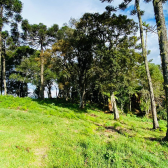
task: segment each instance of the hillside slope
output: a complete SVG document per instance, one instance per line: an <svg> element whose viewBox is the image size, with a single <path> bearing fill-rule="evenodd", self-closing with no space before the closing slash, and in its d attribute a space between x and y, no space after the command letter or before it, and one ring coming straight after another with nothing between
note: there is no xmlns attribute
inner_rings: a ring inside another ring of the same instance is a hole
<svg viewBox="0 0 168 168"><path fill-rule="evenodd" d="M166 135L166 122L161 120L159 122L161 128L157 130L152 130L152 120L145 118L138 118L133 115L127 115L122 114L119 121L113 121L113 114L106 114L102 111L89 106L84 110L79 110L77 105L73 105L56 100L47 100L43 101L37 100L33 100L29 98L15 98L11 96L0 96L0 168L37 168L41 167L52 168L60 168L65 167L69 168L98 167L143 167L150 168L148 167L164 168L168 167L168 143L161 140Z"/></svg>

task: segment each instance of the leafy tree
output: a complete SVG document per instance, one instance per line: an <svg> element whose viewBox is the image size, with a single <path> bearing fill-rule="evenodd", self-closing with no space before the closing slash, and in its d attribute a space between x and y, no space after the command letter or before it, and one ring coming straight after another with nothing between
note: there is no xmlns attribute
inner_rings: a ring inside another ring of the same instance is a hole
<svg viewBox="0 0 168 168"><path fill-rule="evenodd" d="M110 93L111 100L111 104L112 104L114 109L113 110L115 114L115 119L118 119L119 115L118 116L116 105L115 94L117 94L121 93L121 88L125 88L125 89L129 87L128 82L128 75L133 68L136 64L138 61L138 57L141 56L132 49L129 49L132 47L133 48L132 44L130 47L130 48L125 46L127 42L126 42L128 39L118 45L117 50L114 46L110 49L105 49L107 50L106 54L103 50L104 54L103 53L101 57L102 61L101 60L98 68L97 68L99 72L100 76L100 82L102 90L107 91ZM127 90L127 91L131 93L131 89Z"/></svg>
<svg viewBox="0 0 168 168"><path fill-rule="evenodd" d="M26 55L26 52L24 57L22 57L22 61L21 62L16 68L16 72L11 75L10 78L14 80L26 83L30 83L36 86L35 95L35 97L40 98L40 87L39 89L40 83L40 51L32 49L29 47L23 47L27 48L27 53ZM45 75L44 83L44 87L47 87L48 91L48 98L51 98L51 88L53 84L56 80L56 70L55 70L57 66L54 64L56 63L55 58L52 54L51 50L47 49L48 50L45 50L43 54L44 56L44 77ZM23 49L25 48L21 47L19 47ZM30 52L31 51L33 52Z"/></svg>
<svg viewBox="0 0 168 168"><path fill-rule="evenodd" d="M21 46L14 50L15 51L8 50L7 55L8 55L7 62L7 67L6 65L7 73L7 83L8 93L11 94L17 94L17 96L24 97L28 95L28 88L27 83L29 82L26 78L26 77L28 74L30 75L28 72L20 71L18 67L19 66L22 64L23 60L28 59L29 59L30 56L34 54L35 50L30 48L31 47L25 46ZM27 68L26 66L25 68Z"/></svg>
<svg viewBox="0 0 168 168"><path fill-rule="evenodd" d="M163 76L161 71L159 65L155 65L154 63L149 63L149 69L151 76L151 77L153 84L155 98L156 102L156 106L159 107L160 107L163 101L164 101L163 96L164 96L163 87ZM145 66L143 63L139 68L138 74L139 78L139 86L141 86L141 89L139 91L141 94L141 104L140 102L141 109L142 111L146 111L147 112L146 114L148 115L150 108L149 104L150 102L150 97L148 89L148 83L146 82L146 78L147 78L145 74Z"/></svg>
<svg viewBox="0 0 168 168"><path fill-rule="evenodd" d="M118 84L112 82L122 77L118 74L121 74L120 70L126 70L120 66L122 66L128 69L128 63L131 67L131 63L134 62L132 55L136 55L135 52L130 50L126 51L124 45L129 45L130 49L136 42L136 38L130 37L128 40L127 36L137 30L136 24L132 21L123 16L110 15L110 14L106 12L102 14L92 14L88 13L84 14L80 21L76 25L76 29L74 33L74 36L69 39L59 40L53 47L53 52L62 52L57 55L62 55L62 59L63 65L67 68L63 69L66 70L71 74L71 79L75 75L76 79L72 82L76 84L71 88L76 88L78 91L80 99L80 107L84 107L84 101L86 93L93 92L94 88L93 86L100 88L106 85L107 89L107 83L114 86ZM94 77L103 76L101 81ZM123 56L129 54L128 58ZM94 79L97 79L97 85ZM102 83L107 80L109 82ZM113 92L114 92L118 89L116 88ZM102 89L97 89L102 91ZM110 90L107 91L111 92Z"/></svg>
<svg viewBox="0 0 168 168"><path fill-rule="evenodd" d="M132 13L130 14L137 14L139 22L140 32L141 41L142 47L142 54L144 59L146 70L147 77L149 85L149 90L151 102L151 105L153 117L153 128L156 129L160 126L159 125L157 119L157 115L155 101L154 99L153 88L150 75L148 65L147 59L147 55L145 47L143 31L143 27L141 15L143 14L143 11L140 10L139 1L140 0L135 0L135 6L136 8L130 12ZM119 7L118 8L124 10L124 9L128 7L126 6L133 0L127 0L123 2L119 5ZM117 8L112 7L107 7L107 10L113 11L117 9ZM103 2L105 1L107 0L103 0ZM108 0L106 1L110 2Z"/></svg>
<svg viewBox="0 0 168 168"><path fill-rule="evenodd" d="M67 40L72 38L74 31L75 30L67 26L64 26L62 27L57 31L57 36L56 34L57 40Z"/></svg>
<svg viewBox="0 0 168 168"><path fill-rule="evenodd" d="M70 87L72 87L72 91L73 89L75 84L74 80L75 76L73 64L73 60L71 60L70 52L71 54L73 49L71 42L71 41L73 38L74 29L71 28L66 25L59 29L57 33L57 38L58 40L52 47L53 56L52 54L53 64L53 71L56 72L57 76L56 81L54 81L58 84L59 90L59 97L62 97L68 99L70 96ZM73 92L71 93L71 97L73 97ZM55 66L56 65L58 66Z"/></svg>
<svg viewBox="0 0 168 168"><path fill-rule="evenodd" d="M167 116L168 114L168 76L168 71L167 67L168 57L168 44L167 35L167 31L165 23L165 19L164 17L162 3L164 3L168 0L153 0L153 4L155 16L157 27L160 50L160 53L162 61L162 65L164 80L164 84L166 96ZM135 0L136 11L135 9L134 11L133 9L132 14L136 14L137 13L139 18L139 22L141 22L140 15L144 13L139 9L139 0ZM120 9L125 9L127 6L132 0L124 0L119 6ZM156 117L156 114L154 109L153 114L154 123L153 126L155 128L159 127ZM108 7L106 8L110 11L115 11L118 9L113 7L112 7ZM168 123L167 126L167 131L165 139L168 140ZM105 1L112 2L112 0L100 0L103 2ZM154 96L151 95L151 103L154 99ZM145 0L145 2L149 2L152 0ZM151 83L149 81L149 87ZM140 32L142 35L142 30ZM150 89L150 93L151 93L151 87ZM140 26L141 28L141 25Z"/></svg>
<svg viewBox="0 0 168 168"><path fill-rule="evenodd" d="M22 28L24 32L22 35L23 39L27 41L30 46L40 48L41 53L40 54L40 70L41 68L40 77L40 97L43 98L44 98L44 53L45 47L46 47L52 44L56 41L56 37L58 29L58 25L56 24L49 28L47 28L47 26L41 23L32 25L28 23L28 20L23 20L22 23Z"/></svg>
<svg viewBox="0 0 168 168"><path fill-rule="evenodd" d="M106 65L105 63L106 68L104 67L103 69L107 68L106 72L110 73L106 76L111 77L107 80L105 79L106 82L110 84L111 90L109 87L111 94L111 104L113 104L113 107L116 107L116 102L114 98L114 92L118 92L119 88L123 87L126 83L125 76L134 65L134 63L137 57L135 51L130 49L132 48L133 49L138 39L136 37L132 37L128 38L128 35L130 35L135 32L136 32L136 24L131 20L126 18L126 16L121 16L120 14L117 18L114 14L113 16L112 14L111 21L107 21L108 28L107 33L108 31L108 36L107 40L109 43L108 47L105 45L106 41L105 41L104 45L107 47L106 49L109 53L104 58L105 61L106 59ZM117 108L114 108L114 114L116 111L115 117L120 115L117 114Z"/></svg>
<svg viewBox="0 0 168 168"><path fill-rule="evenodd" d="M8 31L3 31L1 35L2 35L2 63L3 61L2 68L2 79L0 80L3 80L4 90L4 95L8 94L7 93L6 76L6 67L8 67L7 74L8 72L7 76L8 82L9 80L9 73L10 75L9 70L10 72L9 67L12 69L14 69L15 65L15 63L11 61L8 61L13 57L12 55L14 51L15 49L16 51L17 46L15 45L19 44L19 40L16 36L16 39L15 37L12 29L12 36L9 35ZM2 86L1 88L1 94L2 92ZM7 61L7 66L6 64ZM21 61L20 59L19 61ZM18 34L18 31L17 32Z"/></svg>
<svg viewBox="0 0 168 168"><path fill-rule="evenodd" d="M68 71L71 76L71 81L74 81L74 75L76 76L75 85L74 87L74 83L72 89L76 88L79 94L80 100L80 108L84 108L84 102L87 86L88 84L89 74L88 72L91 67L92 62L93 58L93 50L92 50L94 38L91 38L91 35L87 34L87 30L85 29L86 13L81 19L81 20L78 24L76 29L73 35L68 39L65 38L59 41L53 47L53 51L60 51L61 53L63 65L63 71ZM74 30L70 31L73 32L73 31Z"/></svg>

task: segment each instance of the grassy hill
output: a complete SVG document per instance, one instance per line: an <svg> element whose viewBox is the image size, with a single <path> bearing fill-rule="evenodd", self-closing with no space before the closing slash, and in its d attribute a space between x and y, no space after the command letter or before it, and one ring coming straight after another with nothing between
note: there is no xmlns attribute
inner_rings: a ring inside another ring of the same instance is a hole
<svg viewBox="0 0 168 168"><path fill-rule="evenodd" d="M160 168L164 168L168 167L168 142L161 141L166 133L166 122L162 120L159 121L160 129L156 130L152 130L152 120L145 118L139 118L133 115L120 114L120 121L113 120L113 114L106 114L99 109L87 106L87 108L83 110L78 109L78 105L73 105L56 100L47 100L43 101L37 100L33 100L29 98L15 98L11 96L0 96L0 168L37 168L41 167L52 168L80 168L91 167L95 168L118 167L138 167L148 168L153 167Z"/></svg>

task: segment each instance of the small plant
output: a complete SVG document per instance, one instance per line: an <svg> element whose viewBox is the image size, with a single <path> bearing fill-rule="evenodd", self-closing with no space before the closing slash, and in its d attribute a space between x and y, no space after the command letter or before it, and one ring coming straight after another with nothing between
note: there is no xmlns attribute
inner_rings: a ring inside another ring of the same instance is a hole
<svg viewBox="0 0 168 168"><path fill-rule="evenodd" d="M97 131L104 131L105 129L103 126L99 126L97 129Z"/></svg>
<svg viewBox="0 0 168 168"><path fill-rule="evenodd" d="M107 127L112 125L111 122L109 122L109 121L105 123L106 128Z"/></svg>
<svg viewBox="0 0 168 168"><path fill-rule="evenodd" d="M132 130L137 132L138 131L136 127L137 126L132 125L131 128Z"/></svg>
<svg viewBox="0 0 168 168"><path fill-rule="evenodd" d="M90 128L86 128L82 130L81 133L85 135L89 135L93 134L93 130Z"/></svg>
<svg viewBox="0 0 168 168"><path fill-rule="evenodd" d="M107 151L105 155L104 156L107 161L108 159L108 163L109 161L111 164L119 160L118 154L112 151Z"/></svg>
<svg viewBox="0 0 168 168"><path fill-rule="evenodd" d="M165 132L166 132L167 128L163 126L160 126L159 130Z"/></svg>
<svg viewBox="0 0 168 168"><path fill-rule="evenodd" d="M21 108L20 106L20 110L26 111L27 109L27 107L26 106L22 106Z"/></svg>
<svg viewBox="0 0 168 168"><path fill-rule="evenodd" d="M114 126L115 130L117 127L121 127L121 124L119 122L115 122L113 126Z"/></svg>
<svg viewBox="0 0 168 168"><path fill-rule="evenodd" d="M158 118L161 119L167 120L167 117L166 108L162 109L164 108L161 109L161 107L158 112Z"/></svg>
<svg viewBox="0 0 168 168"><path fill-rule="evenodd" d="M143 122L150 122L152 120L150 119L146 116L145 116L140 120Z"/></svg>

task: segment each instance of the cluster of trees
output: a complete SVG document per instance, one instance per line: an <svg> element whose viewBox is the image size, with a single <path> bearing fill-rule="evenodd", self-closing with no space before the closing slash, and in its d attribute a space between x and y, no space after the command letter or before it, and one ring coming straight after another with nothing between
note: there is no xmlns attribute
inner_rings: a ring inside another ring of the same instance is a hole
<svg viewBox="0 0 168 168"><path fill-rule="evenodd" d="M167 31L165 23L165 20L163 12L163 8L162 4L166 2L168 0L145 0L146 3L153 2L153 5L156 22L157 28L158 38L159 42L160 52L162 62L162 66L164 81L164 86L166 98L166 103L167 115L167 119L168 117L168 71L167 67L168 57L168 46ZM143 15L144 11L141 11L140 6L140 0L136 0L134 1L135 3L134 10L130 11L132 15L137 15L139 22L140 33L142 49L142 56L144 57L144 61L145 63L148 82L149 87L151 104L153 117L153 128L155 129L159 127L159 125L157 121L157 115L154 97L152 84L147 61L146 56L147 51L145 48L143 32L143 27L142 20L141 16ZM123 0L121 4L118 4L120 5L116 7L112 6L108 6L105 8L109 11L115 11L119 9L124 10L128 7L128 5L134 0ZM106 1L111 3L114 0L101 0L99 1L104 2ZM168 139L168 122L167 125L167 130L166 139Z"/></svg>
<svg viewBox="0 0 168 168"><path fill-rule="evenodd" d="M125 0L117 7L108 6L103 14L95 13L85 13L79 20L71 19L69 25L65 25L61 28L56 24L48 28L47 26L41 23L37 24L29 24L28 20L22 19L21 14L22 4L20 0L4 0L0 2L0 48L1 94L14 94L21 97L28 96L28 82L36 86L35 97L44 99L44 88L48 88L48 98L52 98L51 89L56 82L59 87L59 97L74 102L79 102L79 107L84 108L86 102L95 103L105 106L111 104L115 119L119 118L117 106L123 111L135 111L144 112L147 116L151 110L153 117L153 128L156 129L159 127L157 119L157 112L162 113L162 118L166 119L164 111L166 105L168 101L163 90L163 80L164 82L166 91L167 73L166 64L167 56L165 39L165 24L160 21L163 17L161 18L159 13L162 8L162 2L154 0L155 14L157 22L159 36L159 41L162 59L162 70L160 66L147 61L147 55L148 53L144 39L143 32L150 29L149 25L143 23L141 18L142 12L139 5L139 0L135 1L135 9L130 13L137 14L139 21L140 37L137 36L138 24L132 20L123 15L116 15L112 12L118 9L125 9L132 0ZM2 27L9 22L11 26L11 31L2 31ZM21 32L18 28L18 23L21 23ZM102 0L102 2L106 1L111 2L111 0Z"/></svg>

